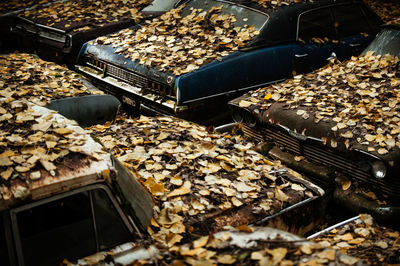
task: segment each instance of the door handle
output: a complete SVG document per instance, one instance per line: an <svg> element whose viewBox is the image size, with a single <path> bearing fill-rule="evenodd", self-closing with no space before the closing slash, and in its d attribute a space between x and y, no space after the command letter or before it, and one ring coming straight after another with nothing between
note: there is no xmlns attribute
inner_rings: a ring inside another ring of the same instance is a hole
<svg viewBox="0 0 400 266"><path fill-rule="evenodd" d="M308 56L307 52L306 54L295 54L295 57L300 58Z"/></svg>
<svg viewBox="0 0 400 266"><path fill-rule="evenodd" d="M360 43L352 43L348 45L351 47L357 47L361 45Z"/></svg>

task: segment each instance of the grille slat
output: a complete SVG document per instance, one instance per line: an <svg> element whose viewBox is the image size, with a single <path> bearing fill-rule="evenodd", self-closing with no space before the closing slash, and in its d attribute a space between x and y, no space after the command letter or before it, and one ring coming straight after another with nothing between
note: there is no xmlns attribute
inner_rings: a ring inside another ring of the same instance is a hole
<svg viewBox="0 0 400 266"><path fill-rule="evenodd" d="M312 144L301 141L290 135L278 129L271 126L264 126L255 128L251 128L243 124L242 126L244 134L251 136L258 141L271 140L275 142L279 146L284 148L296 156L303 155L308 160L322 165L331 166L340 172L345 174L349 177L359 181L365 184L379 188L382 193L390 196L399 200L399 193L396 192L400 190L400 179L389 177L384 180L380 180L372 177L369 171L366 171L362 169L355 163L339 155Z"/></svg>
<svg viewBox="0 0 400 266"><path fill-rule="evenodd" d="M86 57L86 64L91 67L101 72L103 72L104 76L110 76L140 89L143 89L149 92L162 97L166 97L172 100L175 100L176 94L173 88L165 84L149 79L142 74L131 71L124 69L112 64L94 58Z"/></svg>

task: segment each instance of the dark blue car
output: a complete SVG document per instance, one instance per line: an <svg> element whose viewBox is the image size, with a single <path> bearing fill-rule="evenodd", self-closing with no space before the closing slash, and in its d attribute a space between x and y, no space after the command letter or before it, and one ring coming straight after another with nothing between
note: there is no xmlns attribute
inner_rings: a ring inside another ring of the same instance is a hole
<svg viewBox="0 0 400 266"><path fill-rule="evenodd" d="M175 16L181 19L190 14L194 9L208 12L205 18L213 18L212 13L217 7L221 8L219 15L234 15L234 27L238 32L253 25L254 36L246 45L225 53L212 60L204 60L202 65L194 67L187 66L188 73L180 72L175 68L161 67L153 62L146 62L147 55L142 55L136 60L131 59L137 50L136 45L126 46L121 50L115 43L102 40L101 42L93 41L85 44L81 51L76 68L98 85L121 98L123 102L143 110L170 114L202 123L216 123L228 115L227 101L246 92L289 77L295 74L307 72L322 66L333 56L343 60L359 53L372 41L382 21L361 1L338 0L304 1L299 4L269 8L260 5L255 1L189 0ZM138 26L122 33L119 37L111 36L114 40L119 38L120 42L144 28ZM180 50L180 56L191 60L194 48ZM162 51L159 51L159 63L166 59ZM178 45L179 41L189 37L182 34L174 44ZM200 25L207 31L208 22ZM214 53L220 52L219 44L224 43L220 41ZM150 38L155 46L158 38ZM152 46L151 40L148 45L150 51Z"/></svg>

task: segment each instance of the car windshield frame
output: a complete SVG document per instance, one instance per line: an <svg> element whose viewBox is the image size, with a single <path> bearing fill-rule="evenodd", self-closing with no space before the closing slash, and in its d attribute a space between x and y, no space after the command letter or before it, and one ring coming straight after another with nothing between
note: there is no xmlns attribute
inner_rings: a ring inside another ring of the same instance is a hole
<svg viewBox="0 0 400 266"><path fill-rule="evenodd" d="M13 232L14 236L13 238L16 249L16 255L19 262L23 264L25 260L24 253L22 246L22 241L18 221L17 215L22 212L28 210L32 208L43 206L49 203L59 200L67 199L71 196L78 195L81 193L90 192L96 190L100 190L104 191L116 213L121 220L122 224L125 228L129 232L131 236L134 235L134 232L138 232L136 226L125 214L118 203L113 194L110 190L105 184L100 183L96 183L91 185L66 192L36 201L11 209L10 210L11 228ZM95 212L93 205L93 203L90 203L91 210L91 215L94 216ZM98 235L99 232L94 228L94 234ZM95 242L98 243L99 242L98 237L95 236Z"/></svg>
<svg viewBox="0 0 400 266"><path fill-rule="evenodd" d="M203 11L207 11L213 6L218 7L222 5L222 14L234 15L237 21L234 22L234 26L242 28L246 25L250 26L254 26L257 31L261 31L268 22L270 17L268 14L256 9L224 0L191 0L186 2L184 7L181 12L182 17L190 14L193 8L198 9L202 9ZM265 17L265 19L261 21L261 17ZM243 24L239 24L239 22L243 22ZM205 7L210 7L206 10ZM257 24L252 22L258 22ZM260 21L257 21L258 18Z"/></svg>
<svg viewBox="0 0 400 266"><path fill-rule="evenodd" d="M400 57L400 27L388 26L382 29L377 35L373 41L366 47L362 54L366 54L367 52L372 51L377 55L390 54L395 56Z"/></svg>

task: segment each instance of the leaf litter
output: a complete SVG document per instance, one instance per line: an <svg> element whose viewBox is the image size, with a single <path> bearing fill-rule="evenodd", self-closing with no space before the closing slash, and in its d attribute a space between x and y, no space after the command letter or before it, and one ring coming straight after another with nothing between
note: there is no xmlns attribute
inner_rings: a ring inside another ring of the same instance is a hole
<svg viewBox="0 0 400 266"><path fill-rule="evenodd" d="M213 7L207 11L200 9L191 9L191 13L183 17L181 12L185 5L183 5L178 8L170 10L161 16L150 21L146 21L138 27L126 29L110 35L97 38L93 43L103 45L111 45L116 48L115 52L140 63L144 65L154 67L159 70L165 72L172 72L176 75L181 75L195 70L205 64L216 60L220 60L224 57L244 46L255 36L260 33L253 26L235 27L236 17L232 15L222 13L222 5Z"/></svg>
<svg viewBox="0 0 400 266"><path fill-rule="evenodd" d="M58 65L44 61L34 56L26 54L12 54L0 56L0 178L0 195L2 199L7 200L13 196L17 198L26 196L29 191L30 184L40 180L47 176L57 177L59 173L59 165L68 165L68 160L79 160L83 162L89 157L93 160L98 160L105 150L94 150L91 154L85 147L90 136L77 125L75 121L60 118L54 111L48 111L44 113L40 110L49 110L38 106L43 106L51 100L63 97L83 95L101 92L88 90L72 71Z"/></svg>
<svg viewBox="0 0 400 266"><path fill-rule="evenodd" d="M302 75L298 75L281 83L271 85L257 90L248 94L248 98L254 98L259 100L254 102L248 101L246 97L242 99L248 108L261 114L264 110L268 110L275 102L284 103L284 109L297 110L296 114L303 119L313 119L314 123L327 122L333 122L331 138L326 143L336 146L339 141L345 142L347 149L356 144L368 145L369 151L384 155L388 153L395 148L400 148L400 115L399 111L400 105L400 69L399 58L391 55L374 55L372 51L344 62L333 61L316 71ZM274 98L267 96L274 94ZM305 113L310 114L305 117Z"/></svg>
<svg viewBox="0 0 400 266"><path fill-rule="evenodd" d="M321 192L308 187L302 178L296 177L287 169L276 162L270 161L253 150L254 146L238 136L207 132L205 127L171 117L159 117L153 118L142 116L133 120L122 114L115 122L91 127L92 134L102 142L118 160L131 170L152 195L156 203L152 225L148 230L152 237L163 246L171 248L177 243L186 242L196 235L217 231L226 226L235 226L246 225L278 212L298 202L321 194Z"/></svg>
<svg viewBox="0 0 400 266"><path fill-rule="evenodd" d="M370 265L398 265L400 262L400 236L399 232L387 227L380 225L368 214L361 214L358 219L330 231L311 240L322 245L328 246L341 251L346 254L367 262Z"/></svg>
<svg viewBox="0 0 400 266"><path fill-rule="evenodd" d="M0 16L6 13L23 9L33 7L37 5L43 5L54 2L56 0L2 0L0 3Z"/></svg>
<svg viewBox="0 0 400 266"><path fill-rule="evenodd" d="M140 10L153 2L150 0L132 0L128 1L124 0L73 0L71 1L60 1L47 6L45 7L39 6L22 12L18 15L25 18L40 24L61 29L67 29L71 28L75 31L83 31L88 29L101 27L108 23L126 20L132 20L138 23L142 17Z"/></svg>

